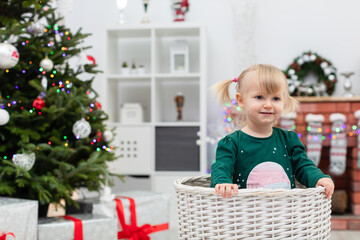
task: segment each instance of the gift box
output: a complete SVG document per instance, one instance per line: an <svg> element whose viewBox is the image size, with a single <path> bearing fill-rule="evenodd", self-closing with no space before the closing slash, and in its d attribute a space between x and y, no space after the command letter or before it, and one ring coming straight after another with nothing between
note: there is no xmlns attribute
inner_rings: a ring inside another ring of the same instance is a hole
<svg viewBox="0 0 360 240"><path fill-rule="evenodd" d="M93 213L102 214L117 219L118 229L118 239L126 239L130 238L139 239L166 240L170 239L169 234L169 195L167 194L142 191L131 191L129 192L124 192L115 195L115 199L111 201L101 201L93 203Z"/></svg>
<svg viewBox="0 0 360 240"><path fill-rule="evenodd" d="M31 200L10 198L0 197L0 237L6 233L12 233L16 236L16 240L36 240L37 238L38 209L38 201ZM11 239L11 237L7 237L7 239Z"/></svg>
<svg viewBox="0 0 360 240"><path fill-rule="evenodd" d="M100 240L117 240L117 224L115 219L101 215L85 214L75 214L73 215L68 215L61 217L44 218L40 218L38 222L38 240Z"/></svg>

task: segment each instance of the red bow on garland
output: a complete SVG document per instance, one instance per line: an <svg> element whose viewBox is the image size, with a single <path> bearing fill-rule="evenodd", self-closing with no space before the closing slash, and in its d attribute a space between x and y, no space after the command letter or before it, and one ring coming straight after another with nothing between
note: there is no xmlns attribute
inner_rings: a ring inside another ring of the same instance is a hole
<svg viewBox="0 0 360 240"><path fill-rule="evenodd" d="M6 240L6 236L9 235L13 236L15 240L15 236L14 233L10 232L6 233L2 234L4 235L0 235L0 240Z"/></svg>
<svg viewBox="0 0 360 240"><path fill-rule="evenodd" d="M124 208L122 203L120 199L115 199L116 203L116 208L118 216L119 221L122 228L122 232L118 232L118 239L122 239L127 238L130 240L150 240L149 234L152 233L160 231L167 230L168 228L168 223L161 224L152 226L153 225L147 224L142 225L144 226L138 227L137 225L136 212L135 210L136 208L134 199L133 199L129 197L117 196L117 198L128 199L130 204L129 209L130 207L130 214L131 224L127 225L125 222L124 212Z"/></svg>

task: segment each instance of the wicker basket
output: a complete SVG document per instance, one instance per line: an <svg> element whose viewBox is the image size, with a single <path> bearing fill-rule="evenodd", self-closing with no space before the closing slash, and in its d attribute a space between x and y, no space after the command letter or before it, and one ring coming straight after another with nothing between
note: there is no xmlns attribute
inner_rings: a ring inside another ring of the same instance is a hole
<svg viewBox="0 0 360 240"><path fill-rule="evenodd" d="M223 198L215 193L214 188L210 188L210 176L201 176L199 177L189 177L176 180L174 184L177 196L177 201L179 225L179 239L224 239L228 240L247 239L293 239L300 240L329 239L330 235L331 201L324 196L324 188L292 189L293 190L272 189L239 189L239 193L231 198Z"/></svg>

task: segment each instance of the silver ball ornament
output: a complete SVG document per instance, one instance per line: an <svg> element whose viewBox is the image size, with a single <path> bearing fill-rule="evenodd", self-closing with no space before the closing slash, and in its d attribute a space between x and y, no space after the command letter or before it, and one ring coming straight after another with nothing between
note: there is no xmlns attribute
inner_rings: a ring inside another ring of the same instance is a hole
<svg viewBox="0 0 360 240"><path fill-rule="evenodd" d="M35 153L31 153L29 154L23 153L25 154L14 154L12 160L15 165L28 171L32 168L35 162Z"/></svg>
<svg viewBox="0 0 360 240"><path fill-rule="evenodd" d="M113 133L109 130L105 130L103 133L103 137L106 142L108 142L112 140L113 138Z"/></svg>
<svg viewBox="0 0 360 240"><path fill-rule="evenodd" d="M83 118L75 122L75 124L73 126L73 132L77 139L78 138L82 138L80 139L86 138L90 135L91 131L91 125Z"/></svg>
<svg viewBox="0 0 360 240"><path fill-rule="evenodd" d="M10 118L10 117L9 113L5 110L4 109L0 109L0 125L4 125L7 124Z"/></svg>
<svg viewBox="0 0 360 240"><path fill-rule="evenodd" d="M42 61L41 59L40 66L40 67L44 69L47 73L48 72L52 70L54 65L52 61L51 59L50 61L50 59L46 57L46 59L45 57Z"/></svg>
<svg viewBox="0 0 360 240"><path fill-rule="evenodd" d="M19 53L17 49L12 45L6 42L4 43L0 43L0 69L8 69L13 67L18 63L19 59Z"/></svg>
<svg viewBox="0 0 360 240"><path fill-rule="evenodd" d="M35 22L28 27L28 31L36 36L44 32L45 26L46 25L44 25L38 21L36 22Z"/></svg>

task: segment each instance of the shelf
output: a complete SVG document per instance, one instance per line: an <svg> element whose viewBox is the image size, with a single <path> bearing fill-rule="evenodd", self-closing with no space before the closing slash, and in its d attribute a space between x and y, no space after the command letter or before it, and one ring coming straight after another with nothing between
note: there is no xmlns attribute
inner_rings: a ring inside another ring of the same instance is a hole
<svg viewBox="0 0 360 240"><path fill-rule="evenodd" d="M151 118L151 83L150 79L144 78L146 79L139 78L135 81L132 79L125 78L118 81L108 81L107 88L107 98L109 113L109 121L114 122L120 122L120 111L123 104L128 103L140 103L143 109L144 122L150 122Z"/></svg>
<svg viewBox="0 0 360 240"><path fill-rule="evenodd" d="M136 66L143 65L146 72L151 72L151 30L149 29L138 30L130 29L126 29L121 31L117 30L108 30L107 35L107 50L108 54L107 59L107 74L120 74L123 62L127 63L128 67L131 67L133 62L134 62Z"/></svg>
<svg viewBox="0 0 360 240"><path fill-rule="evenodd" d="M156 122L154 125L157 127L186 127L193 126L198 127L200 126L200 122L186 122L183 121L179 122Z"/></svg>
<svg viewBox="0 0 360 240"><path fill-rule="evenodd" d="M125 25L123 26L118 28L108 29L108 38L115 38L113 39L122 38L150 38L151 36L151 28L143 25L139 25L131 27Z"/></svg>
<svg viewBox="0 0 360 240"><path fill-rule="evenodd" d="M126 124L118 122L107 122L108 125L112 127L151 127L154 125L149 122L147 122L132 124Z"/></svg>
<svg viewBox="0 0 360 240"><path fill-rule="evenodd" d="M151 77L151 75L150 74L140 75L127 75L117 74L107 75L107 79L111 81L122 81L126 80L137 81L150 81Z"/></svg>
<svg viewBox="0 0 360 240"><path fill-rule="evenodd" d="M331 97L296 97L294 98L300 102L300 103L303 102L356 102L360 101L360 96L348 97L333 97L329 96Z"/></svg>
<svg viewBox="0 0 360 240"><path fill-rule="evenodd" d="M186 80L187 79L199 78L200 77L200 73L157 73L159 74L155 74L155 78L160 79L173 79L175 78L182 79Z"/></svg>
<svg viewBox="0 0 360 240"><path fill-rule="evenodd" d="M168 79L162 78L157 80L155 84L155 122L175 122L177 119L177 113L175 99L176 95L180 93L184 96L184 103L182 111L182 118L184 122L196 122L200 121L200 83L198 79L194 78L190 78L185 81L183 79L174 77L175 78Z"/></svg>
<svg viewBox="0 0 360 240"><path fill-rule="evenodd" d="M206 47L205 30L202 24L183 22L185 23L147 24L129 24L108 29L106 33L107 40L105 85L106 89L106 110L109 115L109 126L115 128L114 144L117 156L122 155L111 166L112 171L126 175L147 175L151 180L153 189L162 189L158 182L154 183L157 176L164 179L172 178L174 173L180 176L193 175L199 175L206 167L206 153L205 144L195 144L199 140L198 131L200 136L206 135L206 91L204 91L206 78ZM176 40L185 40L189 48L189 71L181 73L172 73L170 67L170 48L176 44ZM125 124L120 122L121 106L125 103L139 103L143 109L144 122ZM121 72L122 64L125 60L130 68L133 61L137 66L145 65L145 74L125 74ZM175 98L180 91L184 97L184 103L182 111L183 121L177 121L177 112Z"/></svg>

